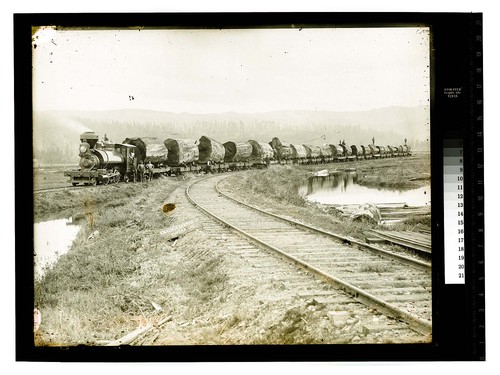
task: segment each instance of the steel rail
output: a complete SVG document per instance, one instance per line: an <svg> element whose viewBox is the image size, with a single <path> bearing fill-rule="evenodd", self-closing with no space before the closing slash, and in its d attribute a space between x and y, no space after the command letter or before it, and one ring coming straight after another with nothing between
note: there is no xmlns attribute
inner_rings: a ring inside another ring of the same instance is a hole
<svg viewBox="0 0 500 375"><path fill-rule="evenodd" d="M382 231L372 229L371 231L377 236L385 240L414 250L419 251L428 255L432 254L431 248L424 242L417 239L410 239L406 237L400 236L395 235L390 233L385 233Z"/></svg>
<svg viewBox="0 0 500 375"><path fill-rule="evenodd" d="M360 248L368 250L373 253L395 260L401 263L410 265L421 269L430 270L432 267L431 263L426 262L390 252L371 245L356 240L352 238L342 236L310 225L304 224L292 219L286 218L281 216L264 210L252 205L248 204L226 194L221 191L218 185L223 180L220 180L215 187L218 193L227 198L237 203L278 219L291 223L303 229L309 230L335 239L342 242L348 242L356 245ZM223 179L230 177L228 176Z"/></svg>
<svg viewBox="0 0 500 375"><path fill-rule="evenodd" d="M231 228L244 237L261 246L278 254L284 258L310 271L319 276L324 280L341 288L360 302L392 317L408 323L411 328L420 333L426 335L432 333L432 323L422 319L397 307L347 282L327 273L308 263L285 252L266 242L254 237L245 231L233 225L215 214L197 202L190 194L190 187L211 177L207 177L193 182L186 187L186 195L191 203L216 220Z"/></svg>

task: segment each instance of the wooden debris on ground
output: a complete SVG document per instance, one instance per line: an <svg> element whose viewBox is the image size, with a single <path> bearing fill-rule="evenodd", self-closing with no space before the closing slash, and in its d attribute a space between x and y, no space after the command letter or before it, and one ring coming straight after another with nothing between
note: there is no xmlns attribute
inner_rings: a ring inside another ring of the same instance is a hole
<svg viewBox="0 0 500 375"><path fill-rule="evenodd" d="M168 240L173 240L180 237L201 227L199 220L191 219L193 220L186 221L179 224L175 224L160 231L161 236Z"/></svg>

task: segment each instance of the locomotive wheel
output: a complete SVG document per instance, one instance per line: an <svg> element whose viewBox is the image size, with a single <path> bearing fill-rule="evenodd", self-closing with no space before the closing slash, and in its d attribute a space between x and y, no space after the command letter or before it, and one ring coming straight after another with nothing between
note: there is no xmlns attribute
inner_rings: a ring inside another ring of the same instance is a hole
<svg viewBox="0 0 500 375"><path fill-rule="evenodd" d="M97 180L96 179L92 179L90 184L95 187L97 184Z"/></svg>
<svg viewBox="0 0 500 375"><path fill-rule="evenodd" d="M76 186L79 184L75 182L74 183L73 181L72 186Z"/></svg>

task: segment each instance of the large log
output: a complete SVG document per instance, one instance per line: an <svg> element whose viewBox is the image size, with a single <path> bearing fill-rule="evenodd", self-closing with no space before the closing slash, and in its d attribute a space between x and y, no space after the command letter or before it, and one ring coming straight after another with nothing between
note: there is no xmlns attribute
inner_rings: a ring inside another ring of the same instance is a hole
<svg viewBox="0 0 500 375"><path fill-rule="evenodd" d="M342 147L335 145L331 144L328 146L330 146L332 153L333 156L340 157L344 156L344 151Z"/></svg>
<svg viewBox="0 0 500 375"><path fill-rule="evenodd" d="M348 147L344 144L341 144L340 146L343 150L343 154L344 156L348 156L352 155L352 151L350 147Z"/></svg>
<svg viewBox="0 0 500 375"><path fill-rule="evenodd" d="M332 151L329 144L324 144L320 146L320 150L321 154L322 157L327 158L332 156Z"/></svg>
<svg viewBox="0 0 500 375"><path fill-rule="evenodd" d="M168 150L168 157L167 164L170 166L178 166L182 164L186 164L198 161L199 157L199 151L198 146L195 141L188 139L175 139L169 138L164 141L164 144Z"/></svg>
<svg viewBox="0 0 500 375"><path fill-rule="evenodd" d="M205 163L209 161L211 162L220 163L224 161L225 155L225 147L220 143L206 136L202 136L199 141L198 145L199 153L199 159L200 163Z"/></svg>
<svg viewBox="0 0 500 375"><path fill-rule="evenodd" d="M369 146L368 144L368 146L370 150L372 155L380 154L380 150L375 146L370 144Z"/></svg>
<svg viewBox="0 0 500 375"><path fill-rule="evenodd" d="M278 160L285 160L291 158L292 158L292 148L290 144L285 142L280 141L277 137L276 137L272 139L272 141L268 144L270 144L274 151Z"/></svg>
<svg viewBox="0 0 500 375"><path fill-rule="evenodd" d="M310 157L317 158L321 156L321 150L319 146L311 145L303 145L305 148L307 153L307 157Z"/></svg>
<svg viewBox="0 0 500 375"><path fill-rule="evenodd" d="M164 144L158 139L154 137L133 137L131 138L126 138L122 143L126 144L130 144L136 146L136 156L139 162L145 163L150 162L154 165L157 165L162 163L166 163L168 158L168 151Z"/></svg>
<svg viewBox="0 0 500 375"><path fill-rule="evenodd" d="M253 148L249 142L235 142L229 141L223 144L225 150L225 156L224 160L227 162L236 162L247 161L251 157Z"/></svg>
<svg viewBox="0 0 500 375"><path fill-rule="evenodd" d="M373 155L373 151L375 151L369 146L363 146L362 144L363 154L366 156Z"/></svg>
<svg viewBox="0 0 500 375"><path fill-rule="evenodd" d="M260 142L253 140L249 140L249 142L252 146L252 150L251 159L254 160L262 161L266 159L274 159L274 152L272 148L268 143Z"/></svg>
<svg viewBox="0 0 500 375"><path fill-rule="evenodd" d="M291 144L292 152L292 158L295 159L299 159L306 158L307 156L307 152L304 146L302 145Z"/></svg>
<svg viewBox="0 0 500 375"><path fill-rule="evenodd" d="M360 146L352 145L351 146L351 151L352 155L361 156L363 155L363 151L361 147Z"/></svg>

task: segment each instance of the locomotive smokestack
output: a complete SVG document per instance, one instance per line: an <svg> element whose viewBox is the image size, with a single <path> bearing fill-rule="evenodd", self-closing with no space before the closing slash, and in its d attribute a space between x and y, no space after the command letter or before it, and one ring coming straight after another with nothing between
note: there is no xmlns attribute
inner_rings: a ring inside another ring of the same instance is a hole
<svg viewBox="0 0 500 375"><path fill-rule="evenodd" d="M99 137L98 136L96 133L91 131L92 132L85 132L80 135L80 139L82 143L85 142L87 142L90 146L90 147L92 150L95 146L97 142Z"/></svg>

